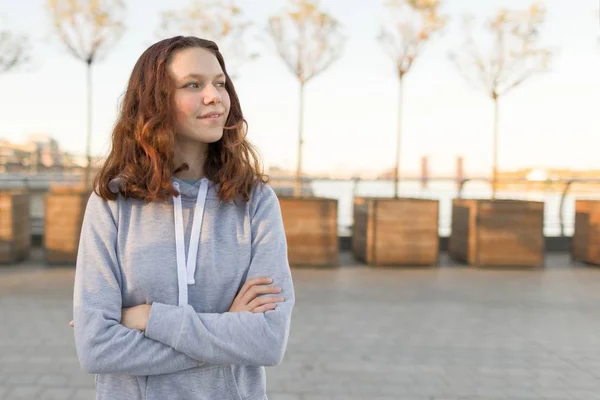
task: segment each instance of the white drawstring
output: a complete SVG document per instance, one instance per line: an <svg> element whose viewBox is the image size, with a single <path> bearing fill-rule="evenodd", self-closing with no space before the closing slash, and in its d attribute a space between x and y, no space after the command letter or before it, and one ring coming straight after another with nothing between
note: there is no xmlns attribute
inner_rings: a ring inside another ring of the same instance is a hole
<svg viewBox="0 0 600 400"><path fill-rule="evenodd" d="M204 210L208 189L208 182L206 178L202 178L197 197L192 226L188 251L187 260L185 254L185 247L183 223L183 215L181 197L181 191L179 196L173 196L174 208L176 251L179 296L179 307L188 303L188 284L195 284L195 275L199 243ZM179 192L179 182L174 182L174 186Z"/></svg>

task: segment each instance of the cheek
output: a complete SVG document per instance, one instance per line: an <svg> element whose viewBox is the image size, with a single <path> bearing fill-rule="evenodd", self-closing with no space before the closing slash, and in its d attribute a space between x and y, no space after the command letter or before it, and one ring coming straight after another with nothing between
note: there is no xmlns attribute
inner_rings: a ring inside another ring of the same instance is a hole
<svg viewBox="0 0 600 400"><path fill-rule="evenodd" d="M228 114L230 110L231 102L229 94L226 92L225 92L222 97L221 100L222 105L225 109L227 114Z"/></svg>
<svg viewBox="0 0 600 400"><path fill-rule="evenodd" d="M195 115L199 107L199 102L197 98L193 96L187 95L177 96L175 99L175 104L178 116L184 117L191 116Z"/></svg>

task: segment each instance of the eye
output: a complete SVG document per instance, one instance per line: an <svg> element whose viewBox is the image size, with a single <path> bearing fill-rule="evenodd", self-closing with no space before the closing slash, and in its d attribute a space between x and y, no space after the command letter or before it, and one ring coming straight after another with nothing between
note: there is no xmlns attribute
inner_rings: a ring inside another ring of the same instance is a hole
<svg viewBox="0 0 600 400"><path fill-rule="evenodd" d="M183 86L186 88L199 88L199 85L195 82L190 82Z"/></svg>
<svg viewBox="0 0 600 400"><path fill-rule="evenodd" d="M225 87L225 81L220 81L216 83L215 86L220 87Z"/></svg>

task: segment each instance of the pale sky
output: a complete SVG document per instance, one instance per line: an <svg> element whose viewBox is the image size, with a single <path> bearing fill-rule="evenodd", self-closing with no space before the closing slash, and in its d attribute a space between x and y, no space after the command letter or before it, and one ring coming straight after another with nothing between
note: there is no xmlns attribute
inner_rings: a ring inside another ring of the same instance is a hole
<svg viewBox="0 0 600 400"><path fill-rule="evenodd" d="M544 43L557 49L551 72L533 78L501 101L499 165L503 169L537 167L600 169L600 23L597 15L598 0L545 0L549 17L542 33ZM306 85L304 169L311 172L346 169L380 170L393 167L395 153L397 82L393 64L376 40L382 16L382 2L377 0L321 0L322 7L343 22L349 38L342 57L328 70ZM464 13L471 13L482 22L500 7L514 8L527 6L531 2L519 0L446 0L444 10L452 19L444 37L430 43L406 78L402 171L410 173L419 169L421 155L431 155L430 168L434 174L454 174L454 155L464 155L466 173L487 173L491 165L492 104L487 96L462 79L446 54L461 43L459 20ZM4 25L30 36L33 61L29 67L0 76L0 137L22 143L28 134L41 133L55 137L66 151L83 153L85 148L86 114L85 65L68 54L54 35L41 0L0 1L0 12ZM249 138L260 150L267 164L294 168L296 156L298 83L271 49L264 29L268 16L281 10L286 3L282 0L240 0L240 5L259 28L266 40L250 42L262 55L260 60L243 65L235 82L250 129ZM94 66L93 152L98 156L106 153L120 98L135 62L144 50L157 39L154 35L161 11L185 6L189 0L152 1L125 0L128 9L126 34L109 55Z"/></svg>

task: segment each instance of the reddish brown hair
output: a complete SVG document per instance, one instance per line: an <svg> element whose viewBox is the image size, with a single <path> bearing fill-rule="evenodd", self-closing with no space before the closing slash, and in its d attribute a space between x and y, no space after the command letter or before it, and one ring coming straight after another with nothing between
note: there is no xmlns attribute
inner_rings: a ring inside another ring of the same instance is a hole
<svg viewBox="0 0 600 400"><path fill-rule="evenodd" d="M247 202L253 185L259 182L268 183L268 178L263 172L262 165L256 150L246 139L247 127L235 89L227 73L224 60L215 42L193 37L178 36L157 42L148 48L140 57L134 67L124 97L117 122L113 130L111 150L94 183L95 192L104 199L115 200L117 195L109 190L108 184L113 178L122 177L121 191L125 196L147 201L165 200L178 193L170 181L171 175L183 169L187 169L188 165L174 166L174 151L175 123L174 96L175 84L167 69L175 53L179 50L194 47L206 49L215 55L226 77L225 86L231 100L230 112L225 125L223 136L219 141L209 144L204 169L205 176L215 183L220 183L219 197L225 201L241 196Z"/></svg>

